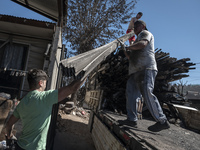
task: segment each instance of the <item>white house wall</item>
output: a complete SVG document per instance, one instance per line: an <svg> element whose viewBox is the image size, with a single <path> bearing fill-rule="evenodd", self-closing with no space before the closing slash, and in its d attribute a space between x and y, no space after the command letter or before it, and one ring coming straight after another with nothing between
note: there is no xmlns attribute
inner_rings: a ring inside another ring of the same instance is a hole
<svg viewBox="0 0 200 150"><path fill-rule="evenodd" d="M24 26L24 27L17 24L10 25L12 24L8 23L6 24L8 25L7 27L9 28L3 29L2 25L0 28L0 39L1 41L5 41L11 38L13 43L17 43L25 45L29 46L28 47L29 52L28 54L28 58L26 71L27 71L32 68L36 68L43 69L44 61L44 53L46 52L47 46L50 42L50 44L52 43L53 35L53 30L41 28L42 29L30 26ZM23 90L27 90L29 89L28 85L27 80L25 80L22 91ZM14 27L15 29L12 28ZM38 37L37 35L38 33Z"/></svg>

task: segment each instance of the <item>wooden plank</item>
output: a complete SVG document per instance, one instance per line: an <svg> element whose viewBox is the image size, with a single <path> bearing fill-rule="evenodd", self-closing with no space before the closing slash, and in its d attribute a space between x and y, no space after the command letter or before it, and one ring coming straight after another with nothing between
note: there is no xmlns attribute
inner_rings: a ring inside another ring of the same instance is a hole
<svg viewBox="0 0 200 150"><path fill-rule="evenodd" d="M92 136L96 147L97 149L98 150L124 150L126 149L122 144L121 142L117 140L115 136L111 133L105 125L95 116L94 119L94 123L92 132Z"/></svg>
<svg viewBox="0 0 200 150"><path fill-rule="evenodd" d="M195 129L200 130L200 111L194 108L185 106L178 105L174 105L178 110L179 112L182 116L187 126Z"/></svg>

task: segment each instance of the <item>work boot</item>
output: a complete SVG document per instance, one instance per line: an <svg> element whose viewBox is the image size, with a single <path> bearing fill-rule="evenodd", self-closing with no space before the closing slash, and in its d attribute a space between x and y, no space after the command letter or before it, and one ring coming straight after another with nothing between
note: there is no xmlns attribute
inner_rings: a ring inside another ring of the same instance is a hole
<svg viewBox="0 0 200 150"><path fill-rule="evenodd" d="M153 125L149 127L148 126L148 130L155 132L158 132L165 129L169 129L170 127L170 125L168 121L166 121L162 124L159 122L158 122Z"/></svg>
<svg viewBox="0 0 200 150"><path fill-rule="evenodd" d="M138 128L137 123L137 121L128 121L130 122L130 126L136 128Z"/></svg>
<svg viewBox="0 0 200 150"><path fill-rule="evenodd" d="M118 120L119 125L123 125L132 126L130 127L138 128L137 123L137 121L131 121L127 119L125 120Z"/></svg>

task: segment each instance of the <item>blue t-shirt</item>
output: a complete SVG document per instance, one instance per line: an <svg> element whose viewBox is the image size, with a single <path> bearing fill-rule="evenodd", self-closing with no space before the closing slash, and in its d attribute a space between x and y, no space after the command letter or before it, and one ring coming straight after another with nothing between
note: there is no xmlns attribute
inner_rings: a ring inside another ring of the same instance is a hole
<svg viewBox="0 0 200 150"><path fill-rule="evenodd" d="M46 149L46 140L50 122L52 109L52 105L58 102L58 90L53 90L45 91L41 92L41 91L34 90L34 91L29 92L20 102L13 113L13 114L16 118L20 118L23 126L22 133L18 140L18 145L22 148L28 150L41 150Z"/></svg>

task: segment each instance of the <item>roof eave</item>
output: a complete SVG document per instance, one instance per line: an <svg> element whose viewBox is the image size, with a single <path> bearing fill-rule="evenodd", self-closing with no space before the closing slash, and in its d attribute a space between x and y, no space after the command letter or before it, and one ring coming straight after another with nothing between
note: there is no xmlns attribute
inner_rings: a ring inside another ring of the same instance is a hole
<svg viewBox="0 0 200 150"><path fill-rule="evenodd" d="M65 6L64 0L57 0L57 5L58 9L57 16L53 14L51 14L43 10L33 6L30 6L28 3L28 1L22 2L23 1L14 0L10 0L24 7L33 11L46 17L54 21L59 22L63 22L63 20L66 14L66 13L65 9L66 10L64 6Z"/></svg>

